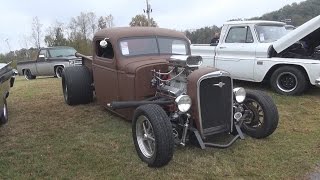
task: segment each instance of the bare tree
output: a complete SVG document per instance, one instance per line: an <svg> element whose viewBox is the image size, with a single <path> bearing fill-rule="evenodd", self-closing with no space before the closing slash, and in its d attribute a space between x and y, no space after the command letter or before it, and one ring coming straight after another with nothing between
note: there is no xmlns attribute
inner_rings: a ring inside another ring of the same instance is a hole
<svg viewBox="0 0 320 180"><path fill-rule="evenodd" d="M114 27L114 18L111 13L110 15L109 13L109 15L105 17L106 25L107 29L108 28Z"/></svg>
<svg viewBox="0 0 320 180"><path fill-rule="evenodd" d="M43 26L40 22L38 17L37 16L33 18L32 27L32 37L34 41L34 44L36 48L40 49L41 45L42 31L42 26Z"/></svg>
<svg viewBox="0 0 320 180"><path fill-rule="evenodd" d="M102 16L100 16L98 20L98 27L100 30L106 28L106 22L104 17Z"/></svg>
<svg viewBox="0 0 320 180"><path fill-rule="evenodd" d="M66 45L67 43L66 38L64 36L64 27L63 23L56 21L55 24L47 29L47 33L44 40L48 47L49 46L59 46Z"/></svg>
<svg viewBox="0 0 320 180"><path fill-rule="evenodd" d="M96 19L97 19L95 14L93 12L89 12L88 14L87 12L87 17L88 23L90 27L91 30L90 35L91 37L89 38L92 38L97 29Z"/></svg>
<svg viewBox="0 0 320 180"><path fill-rule="evenodd" d="M109 13L109 15L105 17L101 16L99 17L98 22L98 28L101 29L114 27L114 18L111 13L110 15Z"/></svg>

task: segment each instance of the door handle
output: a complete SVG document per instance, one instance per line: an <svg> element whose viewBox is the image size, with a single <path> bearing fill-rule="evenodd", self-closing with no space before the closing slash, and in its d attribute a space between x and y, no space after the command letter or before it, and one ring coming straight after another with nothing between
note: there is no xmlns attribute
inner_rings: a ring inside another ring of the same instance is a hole
<svg viewBox="0 0 320 180"><path fill-rule="evenodd" d="M219 48L221 49L225 49L227 47L220 46Z"/></svg>

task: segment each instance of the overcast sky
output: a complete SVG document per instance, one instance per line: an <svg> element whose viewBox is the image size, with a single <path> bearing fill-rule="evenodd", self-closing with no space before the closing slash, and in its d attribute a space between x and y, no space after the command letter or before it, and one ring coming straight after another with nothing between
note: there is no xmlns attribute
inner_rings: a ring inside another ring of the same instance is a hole
<svg viewBox="0 0 320 180"><path fill-rule="evenodd" d="M116 26L127 26L133 16L143 13L143 9L147 6L145 0L54 0L0 0L0 53L8 52L9 48L6 42L7 38L12 50L19 49L25 47L24 38L30 36L31 30L32 18L37 15L43 25L43 32L49 26L57 20L61 22L68 23L71 17L77 16L82 12L95 12L97 16L104 16L111 13L114 17L114 22ZM227 20L235 18L248 18L258 16L271 11L277 10L287 4L298 3L305 0L196 0L149 0L153 11L152 16L160 27L169 28L178 30L193 29L206 26L216 25L221 26Z"/></svg>

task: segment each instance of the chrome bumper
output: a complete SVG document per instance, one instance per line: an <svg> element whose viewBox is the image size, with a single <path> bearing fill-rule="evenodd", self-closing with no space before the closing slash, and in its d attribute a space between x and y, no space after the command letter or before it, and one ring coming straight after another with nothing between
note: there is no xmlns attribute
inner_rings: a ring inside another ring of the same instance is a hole
<svg viewBox="0 0 320 180"><path fill-rule="evenodd" d="M320 87L320 78L319 78L315 80L315 86Z"/></svg>

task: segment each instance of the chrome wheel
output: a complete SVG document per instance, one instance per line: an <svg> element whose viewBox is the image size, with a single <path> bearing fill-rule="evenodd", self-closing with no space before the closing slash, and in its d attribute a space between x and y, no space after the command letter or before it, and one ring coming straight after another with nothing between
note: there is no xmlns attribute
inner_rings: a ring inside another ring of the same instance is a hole
<svg viewBox="0 0 320 180"><path fill-rule="evenodd" d="M25 70L24 75L26 80L30 80L31 78L31 74L30 70Z"/></svg>
<svg viewBox="0 0 320 180"><path fill-rule="evenodd" d="M258 128L264 125L264 119L265 115L261 105L256 101L252 99L247 99L245 103L246 108L250 111L250 113L244 121L244 124L245 128Z"/></svg>
<svg viewBox="0 0 320 180"><path fill-rule="evenodd" d="M155 139L154 133L152 125L148 119L147 117L142 115L143 116L139 116L136 123L136 136L139 148L141 152L146 158L150 158L154 155L155 151L156 144Z"/></svg>
<svg viewBox="0 0 320 180"><path fill-rule="evenodd" d="M56 70L55 75L56 73L57 78L61 78L62 76L63 71L63 67L59 66L56 68Z"/></svg>
<svg viewBox="0 0 320 180"><path fill-rule="evenodd" d="M3 115L6 120L8 119L8 113L7 104L5 103L3 107Z"/></svg>
<svg viewBox="0 0 320 180"><path fill-rule="evenodd" d="M298 82L296 75L290 72L283 72L279 74L276 80L276 84L279 89L284 92L289 92L293 91L297 88Z"/></svg>
<svg viewBox="0 0 320 180"><path fill-rule="evenodd" d="M64 95L65 102L68 102L68 89L67 85L64 85L64 93L63 91Z"/></svg>

